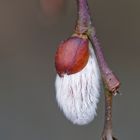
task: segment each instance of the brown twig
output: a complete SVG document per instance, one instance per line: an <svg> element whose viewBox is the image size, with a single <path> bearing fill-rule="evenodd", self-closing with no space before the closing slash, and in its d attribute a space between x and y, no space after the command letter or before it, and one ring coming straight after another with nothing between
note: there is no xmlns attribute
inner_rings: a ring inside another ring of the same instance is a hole
<svg viewBox="0 0 140 140"><path fill-rule="evenodd" d="M120 85L120 83L117 77L116 76L111 70L108 66L104 56L103 53L102 49L99 42L98 41L97 37L96 36L95 27L91 27L90 31L89 35L90 33L90 38L94 46L95 50L95 51L97 58L100 68L102 76L104 83L109 91L110 92L113 94L116 94Z"/></svg>
<svg viewBox="0 0 140 140"><path fill-rule="evenodd" d="M87 0L77 0L78 10L78 14L77 19L78 17L76 27L76 33L81 34L87 33L89 29L91 26L91 21L89 12Z"/></svg>
<svg viewBox="0 0 140 140"><path fill-rule="evenodd" d="M112 136L112 101L113 95L109 92L107 91L109 90L106 90L105 95L105 114L104 127L101 138L101 140L118 140L116 138Z"/></svg>
<svg viewBox="0 0 140 140"><path fill-rule="evenodd" d="M88 35L90 39L93 44L97 58L100 68L104 82L107 87L108 90L112 93L116 93L117 89L118 90L120 83L118 79L108 66L104 56L103 53L102 49L96 35L96 32L95 27L92 26L89 11L87 0L77 0L78 10L78 18L76 26L76 33L83 34L88 34Z"/></svg>
<svg viewBox="0 0 140 140"><path fill-rule="evenodd" d="M103 53L102 48L101 48L96 35L95 26L94 28L91 24L91 20L89 12L89 8L88 5L87 0L77 0L78 10L78 18L76 28L76 33L81 34L87 34L89 37L92 43L95 50L96 55L100 69L101 73L104 82L105 88L106 86L105 93L105 116L104 129L102 135L102 140L115 140L114 136L113 138L112 135L112 96L116 94L120 85L120 83L118 79L111 70L108 66L104 56Z"/></svg>

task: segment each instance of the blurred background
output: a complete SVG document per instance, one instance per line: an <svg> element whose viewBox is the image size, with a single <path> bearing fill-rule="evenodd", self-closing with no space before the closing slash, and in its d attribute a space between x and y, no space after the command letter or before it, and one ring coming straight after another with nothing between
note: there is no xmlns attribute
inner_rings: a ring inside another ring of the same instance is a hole
<svg viewBox="0 0 140 140"><path fill-rule="evenodd" d="M0 0L0 140L99 140L103 128L104 112L104 97L102 93L98 107L98 115L93 122L85 126L80 126L74 125L68 121L58 107L55 98L55 92L54 83L56 73L54 67L54 57L56 49L61 40L65 39L73 33L75 24L76 15L76 4L75 0L4 0ZM119 95L114 98L113 115L113 121L114 135L118 137L121 140L131 140L139 139L140 115L140 92L139 94L140 67L140 0L132 0L114 1L110 0L106 1L100 0L89 0L90 8L93 22L96 27L97 33L103 48L107 60L110 66L120 79L122 84L121 87L121 91L122 95Z"/></svg>

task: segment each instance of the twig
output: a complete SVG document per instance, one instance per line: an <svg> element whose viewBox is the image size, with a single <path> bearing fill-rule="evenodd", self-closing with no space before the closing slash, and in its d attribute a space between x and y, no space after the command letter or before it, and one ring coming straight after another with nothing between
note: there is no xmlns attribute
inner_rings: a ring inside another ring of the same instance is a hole
<svg viewBox="0 0 140 140"><path fill-rule="evenodd" d="M100 68L102 75L104 81L107 88L110 92L115 94L119 87L120 83L118 79L111 70L108 66L104 56L103 53L102 48L101 48L96 35L95 27L92 26L89 11L87 0L77 0L78 10L78 18L76 26L76 33L83 34L88 34L91 41L92 42L95 49L95 51Z"/></svg>
<svg viewBox="0 0 140 140"><path fill-rule="evenodd" d="M81 34L87 33L89 29L91 26L91 21L89 12L87 0L77 0L78 10L78 14L77 19L78 17L76 27L76 33Z"/></svg>
<svg viewBox="0 0 140 140"><path fill-rule="evenodd" d="M116 138L112 136L112 101L113 95L109 92L107 91L109 90L106 90L105 95L105 114L104 127L101 138L103 140L118 140Z"/></svg>
<svg viewBox="0 0 140 140"><path fill-rule="evenodd" d="M95 27L92 27L92 31L90 28L90 38L94 46L95 50L95 51L97 58L100 68L104 83L109 91L110 92L114 94L116 94L120 85L120 83L117 77L116 76L111 70L108 66L104 56L103 53L102 48L101 48L97 38L96 36Z"/></svg>
<svg viewBox="0 0 140 140"><path fill-rule="evenodd" d="M120 84L119 80L117 78L108 66L103 54L102 48L101 48L97 38L96 36L95 27L94 28L91 24L91 20L90 16L89 11L87 0L77 0L78 10L78 18L76 28L76 33L81 34L87 34L89 37L92 43L94 48L95 48L95 52L97 57L98 63L100 67L101 73L104 82L105 88L106 86L105 95L105 118L104 129L102 135L102 140L114 140L116 139L112 137L112 98L113 94L115 95L118 91Z"/></svg>

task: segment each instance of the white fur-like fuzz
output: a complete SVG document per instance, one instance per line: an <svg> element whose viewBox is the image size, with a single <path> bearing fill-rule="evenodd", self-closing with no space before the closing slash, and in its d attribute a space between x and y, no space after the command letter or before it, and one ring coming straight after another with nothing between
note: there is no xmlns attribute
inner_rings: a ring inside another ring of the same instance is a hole
<svg viewBox="0 0 140 140"><path fill-rule="evenodd" d="M56 85L56 98L61 111L62 109L65 115L69 120L75 124L82 125L87 124L93 120L96 114L96 110L100 91L100 79L101 79L98 65L94 51L90 44L89 43L89 48L90 56L87 64L84 69L83 69L79 72L75 74L69 75L64 75L64 77L59 77L59 75L57 75L56 80L55 87Z"/></svg>

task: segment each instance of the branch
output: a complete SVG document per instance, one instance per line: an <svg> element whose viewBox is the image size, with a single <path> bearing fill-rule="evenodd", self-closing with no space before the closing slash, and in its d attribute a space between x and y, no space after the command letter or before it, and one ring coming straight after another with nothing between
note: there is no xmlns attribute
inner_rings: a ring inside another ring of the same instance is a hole
<svg viewBox="0 0 140 140"><path fill-rule="evenodd" d="M95 50L95 51L97 58L100 68L103 80L105 84L105 85L109 91L110 92L114 94L115 96L118 91L120 84L120 82L116 76L112 71L107 64L107 63L103 54L103 52L99 42L98 41L95 30L95 27L91 27L89 35L90 35L91 42L93 43Z"/></svg>
<svg viewBox="0 0 140 140"><path fill-rule="evenodd" d="M78 15L77 18L78 16L76 27L76 33L81 34L82 34L86 33L89 29L89 28L91 25L91 21L89 11L87 0L77 0L78 11Z"/></svg>
<svg viewBox="0 0 140 140"><path fill-rule="evenodd" d="M78 10L78 18L76 26L76 33L80 34L84 34L84 33L88 34L89 37L95 49L95 51L100 68L103 79L104 82L107 87L107 88L111 93L116 94L120 85L120 83L118 79L114 73L111 70L108 66L104 56L103 53L102 49L96 35L95 27L92 26L91 21L90 15L89 12L89 7L87 1L88 0L77 0Z"/></svg>
<svg viewBox="0 0 140 140"><path fill-rule="evenodd" d="M102 135L102 140L115 140L115 139L112 135L112 96L118 93L119 85L120 87L120 82L116 76L108 66L104 56L103 53L102 49L96 35L95 26L94 28L91 24L91 20L90 16L89 11L87 0L77 0L78 10L78 18L76 28L76 33L81 34L87 34L94 47L97 59L100 69L104 84L106 89L105 92L105 116L104 129Z"/></svg>
<svg viewBox="0 0 140 140"><path fill-rule="evenodd" d="M118 140L116 138L112 136L112 101L113 95L109 92L107 91L109 90L105 90L105 114L104 127L101 138L103 140Z"/></svg>

